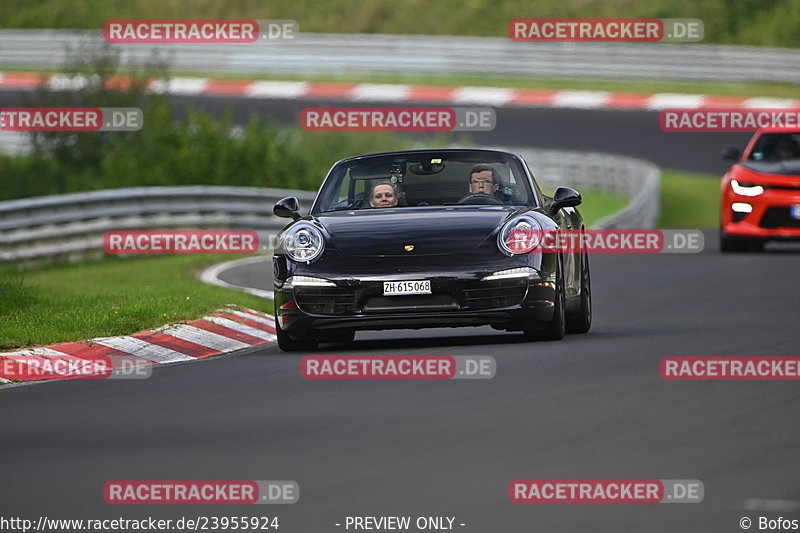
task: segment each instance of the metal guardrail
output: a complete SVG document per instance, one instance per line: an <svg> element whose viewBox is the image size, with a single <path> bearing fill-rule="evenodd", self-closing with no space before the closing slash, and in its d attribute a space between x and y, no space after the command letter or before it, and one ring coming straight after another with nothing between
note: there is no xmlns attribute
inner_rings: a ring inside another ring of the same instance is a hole
<svg viewBox="0 0 800 533"><path fill-rule="evenodd" d="M629 203L620 211L597 221L592 227L597 229L630 228L642 229L655 227L660 211L660 169L649 161L609 154L571 151L528 149L521 148L511 150L523 156L540 184L552 188L562 185L574 187L579 191L583 189L596 189L630 198Z"/></svg>
<svg viewBox="0 0 800 533"><path fill-rule="evenodd" d="M295 39L264 41L248 44L113 44L112 48L121 52L123 59L146 60L154 51L167 60L175 71L253 74L333 74L360 73L501 75L570 78L701 80L800 82L800 52L794 49L746 46L642 43L519 43L500 37L299 33ZM68 50L82 44L103 42L99 31L53 30L0 30L0 66L57 68L64 64Z"/></svg>
<svg viewBox="0 0 800 533"><path fill-rule="evenodd" d="M0 262L30 263L58 258L67 259L101 256L103 252L103 234L111 230L159 229L250 229L259 233L262 243L268 243L271 236L285 226L287 221L272 214L272 207L277 200L287 196L297 196L304 211L308 211L315 196L313 192L267 188L213 186L173 186L112 189L23 199L0 202ZM622 211L602 220L594 227L611 228L633 227L646 228L652 227L658 214L659 169L646 161L604 154L524 149L512 150L524 156L537 177L548 184L600 189L630 197L631 201Z"/></svg>
<svg viewBox="0 0 800 533"><path fill-rule="evenodd" d="M315 194L310 192L267 188L212 186L176 186L172 187L147 187L114 189L31 198L0 202L0 262L32 262L56 258L70 259L103 255L103 233L112 230L162 229L249 229L258 232L262 243L268 243L270 235L284 227L287 221L272 214L273 205L277 200L290 195L297 196L303 209L309 210Z"/></svg>

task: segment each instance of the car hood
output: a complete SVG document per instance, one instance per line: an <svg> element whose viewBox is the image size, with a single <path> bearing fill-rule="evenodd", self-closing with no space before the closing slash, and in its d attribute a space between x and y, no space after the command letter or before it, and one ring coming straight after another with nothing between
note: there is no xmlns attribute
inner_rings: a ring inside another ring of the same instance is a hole
<svg viewBox="0 0 800 533"><path fill-rule="evenodd" d="M333 246L346 255L372 257L403 256L421 256L463 253L475 249L488 239L493 238L501 224L520 209L506 206L455 206L438 208L406 208L350 211L321 215L316 218L327 230ZM413 247L410 251L405 247Z"/></svg>
<svg viewBox="0 0 800 533"><path fill-rule="evenodd" d="M751 161L740 163L732 168L731 178L735 179L745 184L757 184L768 187L787 188L796 188L800 187L800 161L796 160L787 160L780 162L755 162Z"/></svg>
<svg viewBox="0 0 800 533"><path fill-rule="evenodd" d="M787 175L791 175L800 176L800 158L795 158L779 161L748 161L740 162L739 165L744 168L752 171L764 174Z"/></svg>

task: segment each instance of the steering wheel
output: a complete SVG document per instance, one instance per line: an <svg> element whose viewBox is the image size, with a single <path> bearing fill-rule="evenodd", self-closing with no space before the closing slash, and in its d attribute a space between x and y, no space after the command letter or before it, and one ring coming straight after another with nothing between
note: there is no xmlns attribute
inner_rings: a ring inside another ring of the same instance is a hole
<svg viewBox="0 0 800 533"><path fill-rule="evenodd" d="M458 202L458 204L472 205L487 204L499 205L503 205L503 203L493 195L484 193L473 193L461 198Z"/></svg>

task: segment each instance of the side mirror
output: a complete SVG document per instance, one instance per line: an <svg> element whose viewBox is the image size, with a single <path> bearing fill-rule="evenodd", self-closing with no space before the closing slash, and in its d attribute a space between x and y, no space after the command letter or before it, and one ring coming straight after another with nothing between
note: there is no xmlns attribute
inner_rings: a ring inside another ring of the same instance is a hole
<svg viewBox="0 0 800 533"><path fill-rule="evenodd" d="M576 207L582 203L582 199L580 193L572 188L566 187L558 187L554 194L552 203L550 204L549 211L551 216L555 215L561 208L568 207Z"/></svg>
<svg viewBox="0 0 800 533"><path fill-rule="evenodd" d="M274 215L285 218L290 218L294 220L301 218L299 211L299 200L295 197L288 197L278 201L273 208Z"/></svg>
<svg viewBox="0 0 800 533"><path fill-rule="evenodd" d="M725 147L721 152L722 159L738 161L741 156L741 151L736 147Z"/></svg>

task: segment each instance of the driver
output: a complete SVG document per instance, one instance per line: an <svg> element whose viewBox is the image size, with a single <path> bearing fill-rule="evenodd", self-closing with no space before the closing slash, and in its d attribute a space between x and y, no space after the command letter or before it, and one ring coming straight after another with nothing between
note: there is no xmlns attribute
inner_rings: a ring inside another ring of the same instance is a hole
<svg viewBox="0 0 800 533"><path fill-rule="evenodd" d="M793 158L800 156L800 150L796 142L788 135L780 138L776 144L775 151L775 156L781 160Z"/></svg>
<svg viewBox="0 0 800 533"><path fill-rule="evenodd" d="M488 165L478 164L473 167L470 172L469 189L470 194L485 194L493 196L498 191L499 187L498 179L496 171Z"/></svg>
<svg viewBox="0 0 800 533"><path fill-rule="evenodd" d="M470 171L469 186L469 193L458 201L461 204L506 204L510 203L508 189L502 187L495 169L488 165L484 164L479 164L472 167Z"/></svg>

